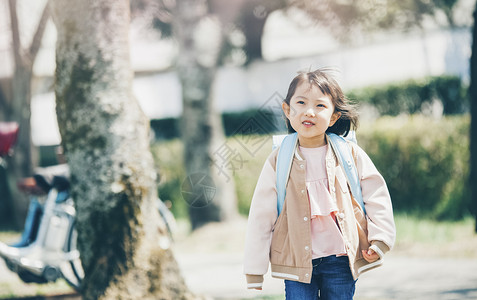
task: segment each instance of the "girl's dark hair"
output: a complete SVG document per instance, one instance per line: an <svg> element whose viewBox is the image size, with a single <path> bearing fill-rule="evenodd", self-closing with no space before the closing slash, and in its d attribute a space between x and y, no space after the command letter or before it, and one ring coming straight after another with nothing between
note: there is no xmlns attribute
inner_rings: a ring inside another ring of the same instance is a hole
<svg viewBox="0 0 477 300"><path fill-rule="evenodd" d="M357 108L344 94L341 88L335 79L329 74L333 69L325 68L321 68L314 71L306 72L299 72L297 76L291 82L284 102L290 107L290 101L299 85L306 82L310 84L310 89L312 85L317 86L323 94L330 96L331 99L335 107L335 113L340 111L341 115L340 118L336 121L334 125L328 128L326 132L346 136L351 129L356 129L358 126L358 117ZM287 117L286 122L289 134L295 132Z"/></svg>

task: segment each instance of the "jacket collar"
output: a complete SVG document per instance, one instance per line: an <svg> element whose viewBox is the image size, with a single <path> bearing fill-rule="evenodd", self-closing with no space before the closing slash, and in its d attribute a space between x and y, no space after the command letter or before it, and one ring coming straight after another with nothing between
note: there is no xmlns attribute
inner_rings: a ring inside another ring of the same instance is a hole
<svg viewBox="0 0 477 300"><path fill-rule="evenodd" d="M326 144L329 146L327 150L326 156L325 158L327 162L330 161L335 161L335 166L338 162L337 157L334 152L333 148L331 146L328 135L326 133L325 138ZM297 142L295 150L295 155L293 156L299 160L304 160L304 156L300 150L299 146L299 142Z"/></svg>

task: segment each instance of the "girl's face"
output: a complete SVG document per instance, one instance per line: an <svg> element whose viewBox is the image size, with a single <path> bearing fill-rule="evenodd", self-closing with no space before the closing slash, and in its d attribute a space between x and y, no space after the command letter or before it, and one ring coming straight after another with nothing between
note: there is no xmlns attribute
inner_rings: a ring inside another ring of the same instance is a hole
<svg viewBox="0 0 477 300"><path fill-rule="evenodd" d="M326 144L325 137L326 130L334 124L340 118L340 113L334 113L335 107L329 95L324 95L317 86L305 82L298 85L289 105L284 102L282 105L284 112L294 130L298 133L298 137L300 146L309 148L322 146Z"/></svg>

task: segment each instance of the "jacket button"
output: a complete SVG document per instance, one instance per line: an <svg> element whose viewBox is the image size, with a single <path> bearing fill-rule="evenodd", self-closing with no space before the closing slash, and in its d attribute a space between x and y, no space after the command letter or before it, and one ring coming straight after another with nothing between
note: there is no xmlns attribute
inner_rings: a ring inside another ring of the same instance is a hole
<svg viewBox="0 0 477 300"><path fill-rule="evenodd" d="M305 277L307 277L308 279L309 275L308 272L307 274L306 272Z"/></svg>
<svg viewBox="0 0 477 300"><path fill-rule="evenodd" d="M305 246L305 250L309 251L307 250L309 250L309 246Z"/></svg>
<svg viewBox="0 0 477 300"><path fill-rule="evenodd" d="M304 221L308 221L308 218L306 217L304 217Z"/></svg>
<svg viewBox="0 0 477 300"><path fill-rule="evenodd" d="M343 219L344 219L345 215L344 213L339 213L338 216L338 218Z"/></svg>
<svg viewBox="0 0 477 300"><path fill-rule="evenodd" d="M304 188L302 191L301 189L301 193L304 194L305 192Z"/></svg>

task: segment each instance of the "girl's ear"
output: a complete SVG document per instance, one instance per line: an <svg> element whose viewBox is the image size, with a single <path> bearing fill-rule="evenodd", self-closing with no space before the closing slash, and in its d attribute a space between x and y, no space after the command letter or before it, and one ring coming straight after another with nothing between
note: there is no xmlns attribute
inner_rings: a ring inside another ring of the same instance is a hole
<svg viewBox="0 0 477 300"><path fill-rule="evenodd" d="M332 127L336 122L337 121L339 120L341 116L341 112L335 112L334 114L333 112L332 118L331 116L329 127Z"/></svg>
<svg viewBox="0 0 477 300"><path fill-rule="evenodd" d="M290 120L290 107L286 102L282 102L282 108L284 113L288 120L289 118Z"/></svg>

